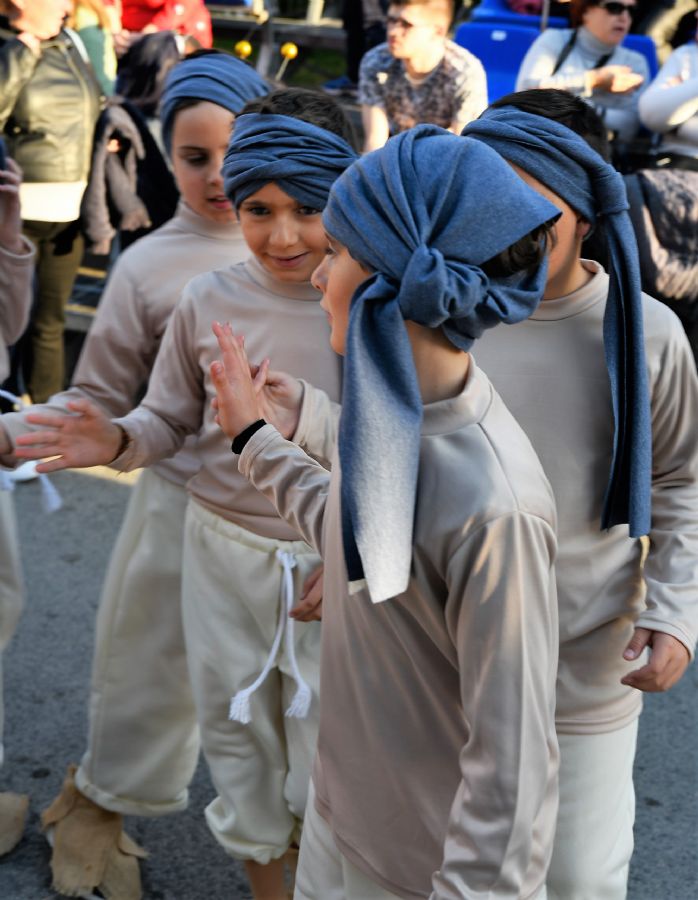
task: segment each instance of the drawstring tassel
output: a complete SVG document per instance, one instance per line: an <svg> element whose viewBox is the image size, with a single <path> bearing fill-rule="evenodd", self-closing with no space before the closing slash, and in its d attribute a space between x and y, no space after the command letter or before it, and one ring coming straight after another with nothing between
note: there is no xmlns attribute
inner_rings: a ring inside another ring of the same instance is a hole
<svg viewBox="0 0 698 900"><path fill-rule="evenodd" d="M237 692L231 701L229 712L229 719L246 725L251 721L250 698L262 684L271 670L276 658L284 631L286 606L283 602L280 611L279 619L272 647L264 667L257 679L249 686Z"/></svg>
<svg viewBox="0 0 698 900"><path fill-rule="evenodd" d="M286 638L286 643L288 650L288 655L293 675L297 685L297 690L289 706L285 712L285 717L296 718L306 718L309 712L312 696L310 688L301 675L296 658L294 640L294 620L289 617L287 621ZM289 612L291 607L289 602Z"/></svg>
<svg viewBox="0 0 698 900"><path fill-rule="evenodd" d="M294 602L293 579L292 571L297 565L295 557L290 553L278 550L276 556L283 569L282 599L277 627L272 646L263 670L253 684L237 692L230 702L229 719L246 725L251 721L250 698L265 680L276 660L284 635L290 665L297 688L295 695L285 712L285 717L304 718L308 715L312 698L311 690L301 675L296 658L294 640L294 623L289 614Z"/></svg>

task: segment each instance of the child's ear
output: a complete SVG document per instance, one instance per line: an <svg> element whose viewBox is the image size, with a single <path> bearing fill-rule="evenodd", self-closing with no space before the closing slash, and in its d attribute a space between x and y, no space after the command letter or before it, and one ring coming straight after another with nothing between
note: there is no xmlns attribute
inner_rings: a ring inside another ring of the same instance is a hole
<svg viewBox="0 0 698 900"><path fill-rule="evenodd" d="M584 239L590 233L591 227L591 223L584 219L580 217L577 221L576 230L576 237Z"/></svg>

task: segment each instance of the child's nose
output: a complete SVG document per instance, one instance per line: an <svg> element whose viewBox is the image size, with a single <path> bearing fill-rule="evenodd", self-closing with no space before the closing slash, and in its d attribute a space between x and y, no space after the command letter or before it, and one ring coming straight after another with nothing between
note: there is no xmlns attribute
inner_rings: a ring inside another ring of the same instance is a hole
<svg viewBox="0 0 698 900"><path fill-rule="evenodd" d="M219 183L222 185L223 181L222 168L222 158L213 161L209 169L208 176L208 181L211 183Z"/></svg>
<svg viewBox="0 0 698 900"><path fill-rule="evenodd" d="M297 229L291 217L279 216L274 223L272 235L272 243L281 246L289 246L297 242Z"/></svg>
<svg viewBox="0 0 698 900"><path fill-rule="evenodd" d="M326 258L323 258L322 262L312 271L310 282L315 289L324 293L324 287L326 283L325 266Z"/></svg>

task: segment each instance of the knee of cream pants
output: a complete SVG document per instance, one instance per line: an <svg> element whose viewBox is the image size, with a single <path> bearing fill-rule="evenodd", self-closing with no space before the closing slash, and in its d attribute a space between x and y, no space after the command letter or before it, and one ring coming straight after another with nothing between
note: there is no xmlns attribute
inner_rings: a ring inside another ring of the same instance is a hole
<svg viewBox="0 0 698 900"><path fill-rule="evenodd" d="M185 653L181 613L181 579L183 527L187 501L187 490L146 469L132 490L128 508L110 560L97 615L94 658L90 696L88 745L75 778L80 791L102 807L123 814L152 816L178 811L187 805L187 789L199 756L199 736Z"/></svg>
<svg viewBox="0 0 698 900"><path fill-rule="evenodd" d="M211 832L230 855L264 864L283 855L292 841L297 840L305 809L308 784L317 735L320 633L319 623L293 623L293 644L299 672L311 691L311 707L306 719L285 716L297 689L290 662L287 631L267 677L250 699L250 720L247 724L229 720L230 698L256 681L269 657L280 618L288 619L283 607L284 570L276 555L278 550L292 555L296 565L292 571L294 595L298 599L304 580L321 562L305 543L273 540L250 533L190 500L187 513L183 567L183 607L186 645L203 748L218 795L205 812Z"/></svg>
<svg viewBox="0 0 698 900"><path fill-rule="evenodd" d="M23 605L23 583L17 529L13 502L10 492L0 490L0 658L16 629ZM3 741L4 705L2 690L2 672L0 667L0 764L2 764L4 753Z"/></svg>
<svg viewBox="0 0 698 900"><path fill-rule="evenodd" d="M560 749L560 803L551 864L547 880L548 900L623 900L626 896L629 865L633 849L633 829L635 813L635 797L632 777L638 725L637 720L619 730L600 734L558 734Z"/></svg>
<svg viewBox="0 0 698 900"><path fill-rule="evenodd" d="M374 882L340 853L328 826L316 810L314 789L311 781L295 884L294 900L398 900L398 896Z"/></svg>

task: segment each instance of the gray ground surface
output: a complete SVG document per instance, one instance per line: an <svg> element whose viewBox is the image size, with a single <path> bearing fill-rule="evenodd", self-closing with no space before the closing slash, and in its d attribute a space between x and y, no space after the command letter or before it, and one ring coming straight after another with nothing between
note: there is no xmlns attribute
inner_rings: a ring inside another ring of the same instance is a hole
<svg viewBox="0 0 698 900"><path fill-rule="evenodd" d="M0 789L31 793L31 812L24 839L10 856L0 860L0 900L56 900L50 885L49 850L39 831L38 814L59 789L67 763L79 760L84 745L86 705L94 616L102 574L130 489L127 485L78 473L61 473L53 478L66 500L63 511L47 517L42 514L37 482L18 486L16 495L27 581L28 605L16 636L4 660L6 716L5 736L6 762L0 773ZM696 714L697 669L693 667L680 686L668 695L649 697L641 723L640 749L636 765L638 807L635 854L631 874L630 900L696 900L698 896L698 722ZM203 821L202 809L214 793L202 764L197 773L188 812L158 820L130 819L129 830L152 854L143 866L145 900L237 900L248 896L240 868L216 846Z"/></svg>

